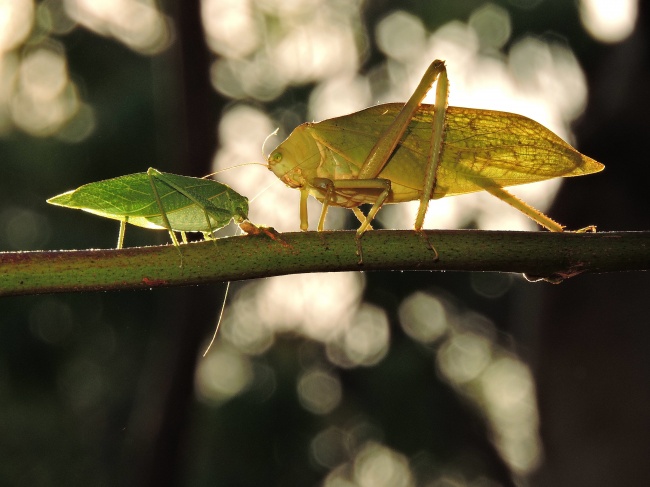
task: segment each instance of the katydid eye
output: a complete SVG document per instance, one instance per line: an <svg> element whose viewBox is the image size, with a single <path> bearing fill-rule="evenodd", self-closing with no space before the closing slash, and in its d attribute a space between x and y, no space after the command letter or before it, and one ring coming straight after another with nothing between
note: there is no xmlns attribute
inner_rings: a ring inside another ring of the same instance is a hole
<svg viewBox="0 0 650 487"><path fill-rule="evenodd" d="M272 162L277 163L281 162L283 157L282 153L280 152L276 152L271 156Z"/></svg>

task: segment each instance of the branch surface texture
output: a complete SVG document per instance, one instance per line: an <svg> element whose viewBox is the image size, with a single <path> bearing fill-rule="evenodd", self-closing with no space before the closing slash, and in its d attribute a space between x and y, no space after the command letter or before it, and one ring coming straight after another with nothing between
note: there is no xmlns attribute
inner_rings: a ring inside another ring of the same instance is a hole
<svg viewBox="0 0 650 487"><path fill-rule="evenodd" d="M354 231L284 233L273 239L264 234L239 236L182 245L179 250L171 245L104 250L0 252L0 296L9 295L131 289L207 284L218 282L243 280L289 274L315 272L398 270L443 271L482 271L524 273L529 277L539 277L554 283L587 272L644 271L650 269L650 232L565 233L463 230L440 230L417 233L413 231L377 230L365 233L362 239L363 263L359 265ZM439 255L437 260L428 243L435 247Z"/></svg>

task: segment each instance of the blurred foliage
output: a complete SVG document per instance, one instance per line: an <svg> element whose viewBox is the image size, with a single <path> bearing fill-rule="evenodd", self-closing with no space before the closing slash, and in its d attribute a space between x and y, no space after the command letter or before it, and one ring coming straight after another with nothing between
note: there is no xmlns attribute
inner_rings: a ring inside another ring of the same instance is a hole
<svg viewBox="0 0 650 487"><path fill-rule="evenodd" d="M561 330L568 323L586 323L594 330L612 330L610 322L581 319L592 308L609 317L600 289L611 291L608 278L589 275L553 290L505 275L414 273L352 274L337 276L296 276L234 286L218 342L205 359L200 355L216 323L222 288L11 298L0 302L0 482L4 485L96 485L159 484L202 485L497 486L537 478L540 485L569 485L567 471L556 463L561 441L545 452L541 440L553 439L554 408L572 395L547 396L549 385L581 373L596 385L602 376L589 376L589 363L571 363L577 348L566 345L567 368L543 366L548 344L543 325L553 318ZM156 167L163 171L198 176L210 172L213 161L227 165L259 158L259 146L275 125L287 131L313 114L315 93L326 93L322 108L348 97L364 104L409 93L408 78L419 79L418 63L431 61L431 52L387 50L376 27L396 12L394 2L317 0L202 1L209 52L192 37L200 8L195 2L56 0L0 0L1 49L0 86L0 250L111 247L117 236L117 223L45 205L45 199L82 184ZM572 113L551 109L557 130L566 130L584 107L587 86L610 47L597 43L584 29L577 4L561 0L451 1L402 1L395 21L424 45L440 37L440 28L475 33L474 55L489 76L496 60L502 70L525 39L543 44L541 71L532 71L540 99L575 97ZM562 223L602 223L588 203L595 195L586 181L560 209ZM289 227L283 216L298 224L296 197L285 206L280 200L261 203L257 223ZM568 66L581 83L544 85L543 68ZM166 234L129 228L126 246L166 242ZM217 130L210 117L231 116L235 109L247 115L231 126L220 124L218 147L210 138ZM605 359L608 349L590 335L579 336L596 361ZM476 225L481 219L475 203L471 212L449 224ZM598 137L600 153L585 152L608 165L605 137ZM451 81L452 95L473 84L461 80L462 69ZM572 485L606 485L606 476L593 475L589 484L574 476ZM600 191L612 215L622 202ZM625 185L613 177L606 191L625 194ZM617 323L641 349L646 336L636 337L624 323ZM194 88L210 81L215 88L206 99ZM250 197L266 185L249 176L253 186L242 193ZM330 85L334 67L345 71L342 83ZM649 365L634 363L641 384ZM501 106L507 98L497 90L490 100ZM634 355L621 344L621 364ZM410 64L394 56L426 58ZM630 317L648 317L624 307ZM450 69L462 60L447 59ZM232 11L241 13L220 23Z"/></svg>

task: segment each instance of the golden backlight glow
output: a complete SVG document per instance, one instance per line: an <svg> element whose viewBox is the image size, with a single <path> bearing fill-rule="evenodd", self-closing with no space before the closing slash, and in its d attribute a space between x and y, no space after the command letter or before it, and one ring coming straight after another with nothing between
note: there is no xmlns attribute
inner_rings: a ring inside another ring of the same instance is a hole
<svg viewBox="0 0 650 487"><path fill-rule="evenodd" d="M445 59L450 80L450 105L515 112L532 118L572 143L569 126L584 110L587 98L586 78L574 54L565 44L536 37L514 38L508 10L485 2L465 19L452 21L430 31L418 17L397 8L379 21L374 32L365 32L362 0L201 0L201 12L208 46L215 55L208 74L215 90L233 100L218 126L221 144L214 157L214 170L266 159L260 150L266 137L279 125L281 132L266 143L266 155L299 123L344 115L374 104L406 101L432 59ZM338 370L375 366L389 354L391 342L389 319L384 309L364 301L365 279L361 272L285 276L234 286L232 303L225 313L218 342L199 364L195 377L198 399L216 406L249 389L268 396L275 390L275 371L254 358L268 351L280 334L296 334L321 345L319 363L306 361L295 385L296 399L304 410L314 415L336 414L346 398ZM55 37L81 27L113 40L142 55L156 56L174 42L172 22L153 0L0 0L0 136L18 130L37 137L55 137L77 144L96 130L93 108L84 102L70 73L65 48ZM500 341L494 324L483 316L458 306L436 293L416 292L399 303L398 317L403 330L428 356L439 377L477 407L487 422L495 447L512 472L524 479L543 461L534 381L530 368ZM414 459L382 443L382 430L361 416L339 428L327 423L309 442L312 460L326 470L324 487L415 486ZM299 229L298 192L288 189L265 167L251 165L220 173L218 178L251 199L250 221L286 231ZM433 201L427 214L424 228L459 228L468 224L485 229L535 229L531 221L485 192ZM594 37L611 42L629 35L636 20L637 1L581 0L581 20ZM9 207L0 217L15 224L11 244L21 249L45 240L50 227L30 213ZM101 400L102 377L82 360L67 369L65 383L87 390L84 403ZM66 324L68 309L52 305L31 317L34 333L53 344L68 332L54 330L47 318L53 314ZM412 228L418 203L391 205L379 212L378 221L387 228ZM552 203L559 179L516 188L513 192L543 211ZM270 115L263 110L292 87L314 85L306 105L291 96ZM513 280L498 281L498 291L476 277L471 288L484 300L506 293ZM366 72L359 69L374 41L386 60ZM448 471L429 485L470 485L461 472ZM331 208L326 227L339 229L346 219L345 210ZM316 227L320 205L310 198L311 229Z"/></svg>
<svg viewBox="0 0 650 487"><path fill-rule="evenodd" d="M221 147L214 156L215 170L264 159L259 150L267 136L280 125L280 133L266 142L266 155L298 124L348 114L374 104L406 101L432 59L445 59L450 80L450 105L514 112L535 119L571 143L570 123L583 112L587 98L586 78L574 54L563 44L526 36L513 40L509 11L488 2L465 19L446 23L430 33L418 17L397 9L379 21L375 33L362 30L360 2L330 2L323 0L265 1L204 0L202 12L209 43L216 56L211 72L214 89L233 99L273 101L294 85L314 84L307 106L288 103L269 115L247 101L230 107L220 123ZM525 478L543 461L534 381L527 365L499 343L494 325L480 314L455 311L443 297L418 292L404 300L398 311L403 330L414 340L429 348L439 376L482 410L499 453L514 473ZM294 333L322 343L328 360L335 366L350 368L375 365L387 355L391 341L386 313L361 301L364 284L358 273L277 277L242 287L223 324L223 339L246 354L256 355L268 349L278 333ZM413 485L410 460L380 443L381 434L359 437L359 446L352 454L341 445L354 441L362 425L324 430L312 440L312 454L316 462L331 469L324 486ZM299 229L298 192L288 189L263 167L247 166L220 173L218 178L252 198L250 219L286 231ZM488 194L479 193L431 202L424 228L457 228L470 224L487 229L536 229L533 223ZM306 369L297 386L303 407L316 414L336 410L339 399L335 373L327 377ZM517 187L513 192L543 211L549 206L560 183L559 179ZM387 228L412 228L418 203L389 205L380 211L377 218ZM371 36L386 57L385 62L360 75L359 66ZM475 281L475 291L488 300L503 295L513 283L511 278L492 284ZM339 229L346 211L332 208L325 226ZM450 472L437 480L442 484L464 485L462 472ZM309 199L310 228L316 227L320 204ZM320 401L309 378L323 380L322 410L313 401Z"/></svg>

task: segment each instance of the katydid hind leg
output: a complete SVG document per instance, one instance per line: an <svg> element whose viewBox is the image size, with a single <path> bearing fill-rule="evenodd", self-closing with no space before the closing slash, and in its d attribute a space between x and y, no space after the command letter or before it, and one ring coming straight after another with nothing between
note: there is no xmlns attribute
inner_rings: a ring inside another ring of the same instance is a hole
<svg viewBox="0 0 650 487"><path fill-rule="evenodd" d="M377 177L388 161L402 138L412 119L422 102L441 72L446 70L443 60L435 60L428 68L418 86L392 123L382 134L377 141L364 162L358 176L359 179L371 179Z"/></svg>
<svg viewBox="0 0 650 487"><path fill-rule="evenodd" d="M172 228L163 205L159 194L157 189L155 185L154 178L159 172L152 168L148 169L147 173L154 197L157 203L165 227L168 231L172 240L172 241L180 256L180 267L183 268L183 255L180 246Z"/></svg>
<svg viewBox="0 0 650 487"><path fill-rule="evenodd" d="M443 144L444 125L448 95L448 81L444 62L436 59L429 67L414 92L390 126L380 137L366 159L358 175L358 179L371 179L377 177L388 161L399 143L426 95L437 80L435 110L432 128L432 139L428 159L423 190L415 226L415 230L421 230L429 200L434 187ZM382 193L369 213L367 218L358 231L361 235L365 231L388 195Z"/></svg>
<svg viewBox="0 0 650 487"><path fill-rule="evenodd" d="M190 200L202 209L206 220L207 226L210 230L211 235L215 231L206 208L209 206L209 201L205 201L204 199L190 193L176 184L159 171L152 168L150 168L147 173L149 175L151 184L166 227L171 233L171 226L164 210L156 188L151 178L154 176Z"/></svg>
<svg viewBox="0 0 650 487"><path fill-rule="evenodd" d="M535 208L516 197L511 193L500 187L494 186L483 188L489 193L515 208L542 226L553 232L564 232L564 227L563 226Z"/></svg>
<svg viewBox="0 0 650 487"><path fill-rule="evenodd" d="M168 231L170 235L175 246L179 246L178 241L174 233L170 223L165 209L155 184L154 178L159 178L160 172L150 167L147 172L147 173L154 197L155 199L163 221L163 225Z"/></svg>
<svg viewBox="0 0 650 487"><path fill-rule="evenodd" d="M427 161L427 165L420 203L414 226L416 231L421 231L428 206L435 187L437 173L441 158L443 147L445 128L445 121L448 102L448 80L446 70L444 63L439 66L439 71L433 73L438 79L436 89L436 94L432 127L431 142Z"/></svg>

